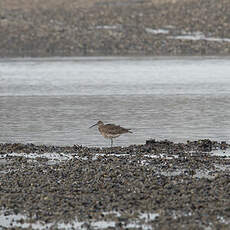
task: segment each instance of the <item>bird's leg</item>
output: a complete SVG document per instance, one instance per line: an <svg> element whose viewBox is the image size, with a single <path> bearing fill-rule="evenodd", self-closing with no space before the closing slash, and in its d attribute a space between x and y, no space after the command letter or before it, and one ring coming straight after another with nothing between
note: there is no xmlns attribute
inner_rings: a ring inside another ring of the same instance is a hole
<svg viewBox="0 0 230 230"><path fill-rule="evenodd" d="M111 137L111 148L113 144L113 139Z"/></svg>

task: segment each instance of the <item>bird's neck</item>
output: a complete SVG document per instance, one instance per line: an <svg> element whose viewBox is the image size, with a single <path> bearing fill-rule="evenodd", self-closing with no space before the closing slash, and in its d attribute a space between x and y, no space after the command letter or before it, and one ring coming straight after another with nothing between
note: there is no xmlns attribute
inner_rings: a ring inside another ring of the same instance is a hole
<svg viewBox="0 0 230 230"><path fill-rule="evenodd" d="M101 122L98 126L98 130L101 131L101 130L104 126L103 122L102 124Z"/></svg>

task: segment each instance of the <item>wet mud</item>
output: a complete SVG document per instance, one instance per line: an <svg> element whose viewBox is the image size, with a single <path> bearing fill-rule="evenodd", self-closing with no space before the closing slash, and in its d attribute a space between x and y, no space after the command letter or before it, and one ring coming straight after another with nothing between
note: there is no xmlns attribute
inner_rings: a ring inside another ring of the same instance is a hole
<svg viewBox="0 0 230 230"><path fill-rule="evenodd" d="M43 230L43 226L49 226L49 229L67 229L68 224L76 229L229 229L230 219L230 161L229 144L225 142L216 142L209 140L189 141L185 143L175 143L168 141L147 140L144 145L132 145L128 147L98 148L90 148L76 145L63 147L26 144L0 144L0 201L1 219L11 215L24 214L24 218L19 219L6 226L3 221L0 225L3 229L20 229L21 227L31 229L33 223L40 223L39 228ZM62 227L57 223L63 223Z"/></svg>

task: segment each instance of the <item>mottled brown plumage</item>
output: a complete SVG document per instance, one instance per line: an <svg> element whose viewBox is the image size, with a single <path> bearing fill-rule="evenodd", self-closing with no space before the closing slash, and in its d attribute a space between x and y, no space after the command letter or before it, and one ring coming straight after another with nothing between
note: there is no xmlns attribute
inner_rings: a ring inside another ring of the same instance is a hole
<svg viewBox="0 0 230 230"><path fill-rule="evenodd" d="M113 138L117 138L118 137L122 134L129 133L133 133L130 130L130 129L123 128L123 127L112 124L105 124L101 121L98 121L97 123L90 127L91 128L97 125L98 127L98 129L104 138L109 138L111 141L111 148L113 143Z"/></svg>

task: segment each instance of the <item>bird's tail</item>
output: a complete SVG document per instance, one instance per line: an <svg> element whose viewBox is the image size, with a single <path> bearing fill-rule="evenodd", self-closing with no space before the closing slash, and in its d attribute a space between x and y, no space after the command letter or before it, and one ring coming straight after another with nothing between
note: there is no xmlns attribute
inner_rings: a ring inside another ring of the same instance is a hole
<svg viewBox="0 0 230 230"><path fill-rule="evenodd" d="M131 131L130 130L132 129L128 129L129 134L130 133L134 133Z"/></svg>

